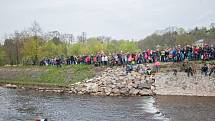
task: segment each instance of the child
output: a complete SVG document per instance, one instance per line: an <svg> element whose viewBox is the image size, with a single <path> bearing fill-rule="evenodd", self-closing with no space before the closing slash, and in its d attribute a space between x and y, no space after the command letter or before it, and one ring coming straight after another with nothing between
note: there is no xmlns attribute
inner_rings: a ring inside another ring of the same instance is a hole
<svg viewBox="0 0 215 121"><path fill-rule="evenodd" d="M208 72L208 68L207 64L204 64L204 65L201 70L201 72L203 75L204 73L206 77Z"/></svg>

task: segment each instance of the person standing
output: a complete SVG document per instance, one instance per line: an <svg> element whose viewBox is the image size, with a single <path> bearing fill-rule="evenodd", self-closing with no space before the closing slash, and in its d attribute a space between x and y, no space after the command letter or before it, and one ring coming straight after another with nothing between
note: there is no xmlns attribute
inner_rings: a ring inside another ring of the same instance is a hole
<svg viewBox="0 0 215 121"><path fill-rule="evenodd" d="M201 70L202 74L204 74L206 77L208 72L208 68L207 64L204 64L204 65Z"/></svg>
<svg viewBox="0 0 215 121"><path fill-rule="evenodd" d="M190 77L190 75L193 76L193 69L191 65L188 60L185 60L184 64L183 64L185 71L186 73L187 71L187 76Z"/></svg>
<svg viewBox="0 0 215 121"><path fill-rule="evenodd" d="M104 65L107 66L108 64L108 56L104 55Z"/></svg>
<svg viewBox="0 0 215 121"><path fill-rule="evenodd" d="M160 68L160 63L161 62L157 61L154 63L155 71L158 72L159 72Z"/></svg>
<svg viewBox="0 0 215 121"><path fill-rule="evenodd" d="M214 72L215 75L215 64L211 64L213 65L211 66L209 75L210 77L213 72Z"/></svg>
<svg viewBox="0 0 215 121"><path fill-rule="evenodd" d="M187 69L187 74L189 78L191 74L192 77L193 75L193 70L191 65L189 65Z"/></svg>

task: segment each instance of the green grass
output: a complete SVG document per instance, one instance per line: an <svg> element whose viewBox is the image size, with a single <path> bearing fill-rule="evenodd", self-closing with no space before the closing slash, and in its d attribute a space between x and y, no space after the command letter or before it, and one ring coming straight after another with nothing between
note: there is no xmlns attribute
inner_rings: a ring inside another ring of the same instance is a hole
<svg viewBox="0 0 215 121"><path fill-rule="evenodd" d="M0 70L0 83L9 83L25 85L38 85L57 86L67 86L74 83L82 81L86 79L92 78L96 74L95 69L95 67L90 65L71 65L69 66L63 66L60 68L55 67L51 66L46 67L34 66L28 66L8 67L1 67Z"/></svg>

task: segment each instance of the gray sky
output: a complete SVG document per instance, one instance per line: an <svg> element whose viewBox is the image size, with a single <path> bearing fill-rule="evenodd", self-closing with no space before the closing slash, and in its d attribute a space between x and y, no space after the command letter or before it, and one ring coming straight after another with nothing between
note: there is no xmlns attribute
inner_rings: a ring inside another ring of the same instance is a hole
<svg viewBox="0 0 215 121"><path fill-rule="evenodd" d="M157 30L163 29L170 26L174 26L183 27L187 29L192 28L196 26L209 26L210 24L215 22L215 0L0 0L0 13L1 17L0 24L0 38L3 39L5 34L13 33L15 29L16 30L22 30L26 28L30 27L35 19L40 25L45 32L50 31L57 30L64 33L72 33L76 36L83 32L87 32L87 36L96 36L103 35L110 36L117 39L139 39L143 38Z"/></svg>

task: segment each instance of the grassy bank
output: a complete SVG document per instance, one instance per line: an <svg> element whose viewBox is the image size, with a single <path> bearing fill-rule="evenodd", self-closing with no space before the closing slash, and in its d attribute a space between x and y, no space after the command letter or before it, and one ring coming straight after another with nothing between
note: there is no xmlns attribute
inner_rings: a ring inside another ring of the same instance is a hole
<svg viewBox="0 0 215 121"><path fill-rule="evenodd" d="M0 67L0 82L1 84L8 83L12 84L29 85L35 85L40 86L38 85L49 86L67 86L71 84L73 84L77 82L83 81L84 79L91 78L97 74L98 69L93 66L89 65L72 65L68 66L63 66L60 68L55 67L51 66L46 67L34 66L27 66L7 67Z"/></svg>

